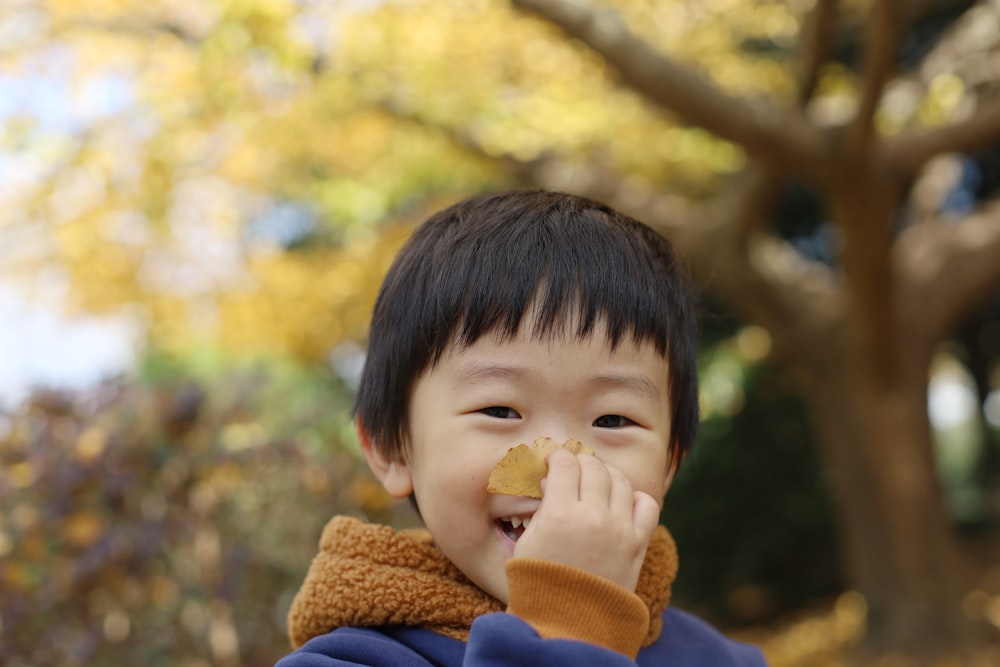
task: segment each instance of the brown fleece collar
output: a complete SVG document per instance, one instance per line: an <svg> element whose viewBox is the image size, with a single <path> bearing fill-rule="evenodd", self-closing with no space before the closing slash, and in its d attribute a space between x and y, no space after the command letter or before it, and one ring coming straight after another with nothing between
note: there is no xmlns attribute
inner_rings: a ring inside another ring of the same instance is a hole
<svg viewBox="0 0 1000 667"><path fill-rule="evenodd" d="M471 583L433 544L430 533L420 529L397 531L390 527L365 523L352 517L336 516L325 526L320 542L320 552L314 559L288 614L288 634L293 647L297 648L311 638L344 626L367 627L398 625L421 627L466 642L472 621L480 615L506 610L504 605ZM676 575L678 563L675 544L666 529L661 526L654 531L635 593L649 606L651 628L643 646L651 645L659 637L662 627L661 615L669 603L671 585Z"/></svg>

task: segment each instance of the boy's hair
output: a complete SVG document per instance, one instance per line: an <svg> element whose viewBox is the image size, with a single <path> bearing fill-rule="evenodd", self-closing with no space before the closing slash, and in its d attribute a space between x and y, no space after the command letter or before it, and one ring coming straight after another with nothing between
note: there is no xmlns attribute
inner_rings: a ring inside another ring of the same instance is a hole
<svg viewBox="0 0 1000 667"><path fill-rule="evenodd" d="M433 215L418 228L400 251L382 284L371 322L368 354L360 382L354 413L376 449L390 461L405 461L409 402L416 380L439 361L451 345L469 346L485 334L512 340L528 310L537 307L533 334L542 337L561 333L572 324L575 336L587 337L603 322L612 349L628 334L637 343L651 343L668 362L671 415L670 455L678 463L695 439L699 421L696 358L696 325L691 291L686 274L668 242L649 227L602 204L578 196L542 191L487 194L462 201Z"/></svg>

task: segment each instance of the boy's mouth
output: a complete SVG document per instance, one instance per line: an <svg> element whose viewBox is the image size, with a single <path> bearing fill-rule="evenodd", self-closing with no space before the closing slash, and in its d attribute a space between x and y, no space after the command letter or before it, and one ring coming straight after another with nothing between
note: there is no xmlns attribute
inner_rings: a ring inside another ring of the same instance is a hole
<svg viewBox="0 0 1000 667"><path fill-rule="evenodd" d="M512 540L517 541L531 522L531 517L500 517L497 521L500 528L503 533Z"/></svg>

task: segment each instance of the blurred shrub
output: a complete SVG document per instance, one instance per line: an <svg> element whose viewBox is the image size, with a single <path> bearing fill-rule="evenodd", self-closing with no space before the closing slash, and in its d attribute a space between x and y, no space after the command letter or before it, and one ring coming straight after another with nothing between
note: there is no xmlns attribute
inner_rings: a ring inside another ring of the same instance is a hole
<svg viewBox="0 0 1000 667"><path fill-rule="evenodd" d="M744 405L732 416L712 415L703 422L698 444L683 464L667 496L662 517L678 544L681 570L673 591L676 603L726 626L771 620L783 612L800 608L841 591L835 527L829 497L811 435L803 402L792 388L788 375L769 363L745 368Z"/></svg>
<svg viewBox="0 0 1000 667"><path fill-rule="evenodd" d="M267 364L194 379L160 361L150 364L149 382L112 381L80 396L40 392L0 422L0 663L7 666L138 665L163 666L270 665L289 648L284 633L284 615L314 553L322 524L335 513L357 514L390 524L409 520L369 476L344 435L349 415L348 392L328 376Z"/></svg>

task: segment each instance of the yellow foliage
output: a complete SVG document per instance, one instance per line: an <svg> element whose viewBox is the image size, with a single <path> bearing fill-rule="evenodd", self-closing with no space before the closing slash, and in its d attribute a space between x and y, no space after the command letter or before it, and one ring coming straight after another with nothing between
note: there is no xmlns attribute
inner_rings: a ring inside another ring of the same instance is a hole
<svg viewBox="0 0 1000 667"><path fill-rule="evenodd" d="M7 533L0 529L0 559L10 554L13 549L13 542L11 538Z"/></svg>
<svg viewBox="0 0 1000 667"><path fill-rule="evenodd" d="M409 233L407 228L389 230L379 238L361 237L339 248L323 252L307 253L301 257L293 253L261 253L250 258L249 267L255 289L219 296L215 337L232 350L282 352L313 359L323 359L335 345L347 338L358 339L363 337L381 278L398 249Z"/></svg>
<svg viewBox="0 0 1000 667"><path fill-rule="evenodd" d="M70 546L80 549L87 548L96 542L105 533L105 522L102 516L90 511L84 510L70 515L64 520L61 531L61 536Z"/></svg>
<svg viewBox="0 0 1000 667"><path fill-rule="evenodd" d="M66 109L76 109L96 79L115 82L126 91L120 107L101 109L102 100L92 101L92 117L66 116L74 122L50 128L44 119L26 118L4 127L3 145L22 146L48 170L3 200L6 216L44 237L44 251L28 255L31 268L57 264L67 276L70 307L107 312L135 303L154 342L173 350L210 337L232 350L271 350L319 360L343 339L362 339L379 279L411 223L434 204L477 191L516 186L502 160L557 156L570 166L595 165L652 188L698 198L744 163L741 150L701 130L683 126L622 85L601 57L542 21L514 10L506 0L389 0L373 3L305 3L283 0L55 0L36 9L43 17L23 47L0 54L6 70L27 80L41 71L67 81ZM797 77L789 57L811 2L710 0L605 0L633 31L674 60L684 63L732 94L789 101ZM879 128L890 133L912 119L937 124L953 113L966 91L959 80L944 74L915 111L880 112ZM253 238L248 229L284 201L300 205L313 215L302 249ZM850 111L857 94L855 76L844 67L824 70L815 109L829 119ZM868 1L843 3L853 16L866 9ZM53 66L52 48L64 50L68 64Z"/></svg>
<svg viewBox="0 0 1000 667"><path fill-rule="evenodd" d="M28 589L35 584L35 578L32 576L28 566L22 563L10 563L4 565L0 573L2 573L3 583L9 586L15 590L23 590Z"/></svg>
<svg viewBox="0 0 1000 667"><path fill-rule="evenodd" d="M831 603L783 621L772 628L758 628L736 633L737 638L757 644L761 648L771 667L797 667L804 664L813 667L956 667L991 667L1000 661L1000 648L993 646L954 646L950 655L927 656L922 658L909 657L899 652L865 651L859 647L867 628L867 606L863 596L850 590ZM1000 596L986 597L1000 603Z"/></svg>
<svg viewBox="0 0 1000 667"><path fill-rule="evenodd" d="M927 125L939 125L949 120L953 115L956 108L963 98L966 91L964 82L956 75L949 73L945 73L934 77L930 84L929 95L925 97L918 111L919 117Z"/></svg>
<svg viewBox="0 0 1000 667"><path fill-rule="evenodd" d="M39 195L58 259L70 277L70 306L101 312L140 302L150 336L169 350L211 336L230 349L278 351L318 359L344 338L362 338L378 282L406 231L388 226L410 202L495 187L498 172L481 156L469 154L438 127L452 127L480 144L484 155L513 155L527 160L552 149L581 158L599 147L625 171L636 170L655 180L700 164L704 176L733 168L733 152L704 135L680 153L670 141L649 142L650 135L668 137L669 122L609 79L601 59L499 1L387 2L362 12L349 4L309 7L283 0L229 2L62 0L45 5L52 31L47 37L73 50L73 82L78 90L96 75L119 77L128 87L131 104L116 121L94 125L80 150L66 153L64 165ZM280 199L308 202L323 229L345 241L291 254L245 245L245 225ZM218 258L198 255L217 242L235 249L229 273L218 268ZM14 57L15 64L31 63L31 52ZM318 74L311 70L317 56L326 63Z"/></svg>
<svg viewBox="0 0 1000 667"><path fill-rule="evenodd" d="M33 484L37 476L37 472L34 466L30 462L25 461L10 465L5 475L13 488L25 488Z"/></svg>
<svg viewBox="0 0 1000 667"><path fill-rule="evenodd" d="M74 454L78 461L83 462L89 462L94 460L101 455L107 445L108 433L102 428L98 426L91 426L84 431L77 440Z"/></svg>

